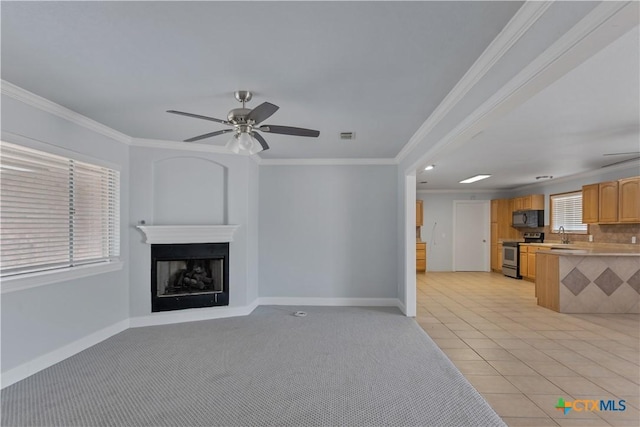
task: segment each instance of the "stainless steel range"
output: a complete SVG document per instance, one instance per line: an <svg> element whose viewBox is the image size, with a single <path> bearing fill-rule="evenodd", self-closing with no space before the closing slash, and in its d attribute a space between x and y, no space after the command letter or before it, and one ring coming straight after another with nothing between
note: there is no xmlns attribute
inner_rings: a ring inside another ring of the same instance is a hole
<svg viewBox="0 0 640 427"><path fill-rule="evenodd" d="M512 278L521 279L519 262L520 258L519 253L519 244L523 242L513 241L503 241L502 260L502 270L504 275ZM542 243L544 240L544 233L540 232L525 232L523 236L524 238L524 243Z"/></svg>

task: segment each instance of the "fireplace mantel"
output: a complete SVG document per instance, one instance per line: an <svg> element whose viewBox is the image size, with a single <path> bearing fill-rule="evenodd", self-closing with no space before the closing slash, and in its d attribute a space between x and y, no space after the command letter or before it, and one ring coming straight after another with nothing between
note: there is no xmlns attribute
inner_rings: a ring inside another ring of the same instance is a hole
<svg viewBox="0 0 640 427"><path fill-rule="evenodd" d="M135 227L142 231L145 235L147 244L169 244L192 243L219 243L232 242L234 233L240 225L142 225Z"/></svg>

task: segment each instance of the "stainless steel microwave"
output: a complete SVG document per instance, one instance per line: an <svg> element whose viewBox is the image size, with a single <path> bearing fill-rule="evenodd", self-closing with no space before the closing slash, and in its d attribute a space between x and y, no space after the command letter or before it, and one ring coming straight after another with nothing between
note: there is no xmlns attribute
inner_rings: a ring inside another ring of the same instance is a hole
<svg viewBox="0 0 640 427"><path fill-rule="evenodd" d="M522 210L513 212L512 221L512 226L516 228L535 228L544 227L544 210Z"/></svg>

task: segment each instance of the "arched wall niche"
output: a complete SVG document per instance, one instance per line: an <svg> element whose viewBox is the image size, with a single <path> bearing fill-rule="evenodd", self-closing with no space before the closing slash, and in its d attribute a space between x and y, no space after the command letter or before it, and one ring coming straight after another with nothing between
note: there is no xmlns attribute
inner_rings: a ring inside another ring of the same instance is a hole
<svg viewBox="0 0 640 427"><path fill-rule="evenodd" d="M195 157L174 157L155 161L153 165L153 223L157 225L191 225L214 224L227 224L228 216L228 168L214 161Z"/></svg>

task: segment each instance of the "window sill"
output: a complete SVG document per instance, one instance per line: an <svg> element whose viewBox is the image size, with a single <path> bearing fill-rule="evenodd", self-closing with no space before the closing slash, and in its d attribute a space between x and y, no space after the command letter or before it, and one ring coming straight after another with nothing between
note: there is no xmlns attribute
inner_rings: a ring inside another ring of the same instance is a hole
<svg viewBox="0 0 640 427"><path fill-rule="evenodd" d="M108 262L85 265L55 270L24 274L2 278L1 283L0 290L2 294L13 292L70 280L121 270L125 263L121 261L112 261Z"/></svg>

